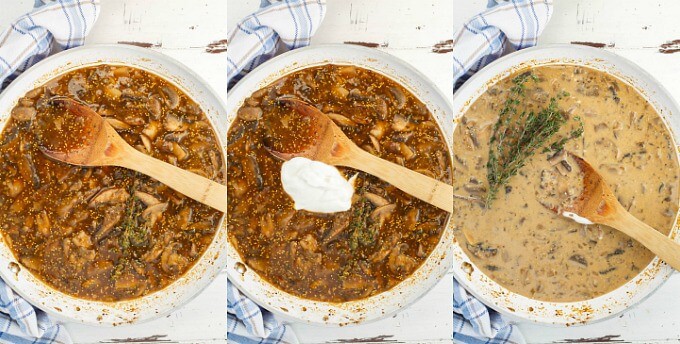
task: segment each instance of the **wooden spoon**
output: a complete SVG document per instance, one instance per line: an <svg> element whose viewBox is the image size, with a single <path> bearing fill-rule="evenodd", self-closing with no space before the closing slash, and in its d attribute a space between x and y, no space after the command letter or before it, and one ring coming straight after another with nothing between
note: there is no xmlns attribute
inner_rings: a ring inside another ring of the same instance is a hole
<svg viewBox="0 0 680 344"><path fill-rule="evenodd" d="M49 100L53 106L62 107L67 112L57 113L46 112L45 116L55 116L55 118L38 118L43 115L37 115L33 122L40 142L40 150L49 157L59 161L81 166L115 166L124 167L147 175L165 184L171 188L197 201L226 213L226 203L227 191L225 186L204 177L187 171L140 152L132 147L117 133L113 127L98 114L88 106L67 97L54 97Z"/></svg>
<svg viewBox="0 0 680 344"><path fill-rule="evenodd" d="M619 202L600 174L587 162L583 159L570 153L583 173L583 190L575 202L560 210L554 208L550 209L570 218L570 213L575 214L588 221L609 226L622 232L640 243L675 269L680 271L680 245L648 225L637 219L624 208Z"/></svg>
<svg viewBox="0 0 680 344"><path fill-rule="evenodd" d="M294 157L303 157L336 166L343 166L357 169L375 176L393 185L406 193L446 211L453 212L453 190L452 186L375 156L363 150L353 143L331 119L315 107L301 100L289 97L281 97L276 100L289 106L299 114L311 120L311 129L309 133L302 133L312 142L300 151L294 152L279 152L268 146L267 148L272 155L284 160L288 160Z"/></svg>

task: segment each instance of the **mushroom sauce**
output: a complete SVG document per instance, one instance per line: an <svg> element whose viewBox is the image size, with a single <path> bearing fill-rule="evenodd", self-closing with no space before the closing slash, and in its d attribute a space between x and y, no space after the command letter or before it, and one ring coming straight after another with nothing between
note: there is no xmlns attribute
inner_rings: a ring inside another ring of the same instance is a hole
<svg viewBox="0 0 680 344"><path fill-rule="evenodd" d="M475 200L483 199L487 186L487 165L490 135L507 98L514 77L528 71L523 69L500 81L477 99L461 119L454 134L454 193L464 197L455 199L454 212L457 239L471 260L487 275L511 291L534 299L559 302L580 301L596 297L615 289L633 278L650 263L654 255L637 242L614 229L600 225L584 225L549 211L543 204L567 201L581 192L577 180L578 167L564 151L537 151L498 194L498 198L486 208ZM551 98L560 93L567 95L558 102L560 110L569 118L580 118L584 126L583 135L565 143L564 149L582 157L601 173L623 206L639 219L665 234L672 228L678 207L678 162L670 134L656 111L633 87L606 73L585 67L569 65L548 65L529 69L537 78L526 83L525 97L519 107L528 111L543 109ZM571 122L560 129L558 136L566 136L576 125Z"/></svg>
<svg viewBox="0 0 680 344"><path fill-rule="evenodd" d="M395 82L374 72L351 66L324 65L295 72L254 93L238 111L237 117L228 132L228 231L229 239L247 265L276 287L300 297L322 301L341 302L368 297L388 290L409 276L423 263L439 241L449 214L410 196L375 177L347 168L338 168L346 178L358 174L352 206L349 211L332 214L295 211L293 202L282 189L280 172L282 163L269 154L264 144L290 146L293 142L272 142L271 132L285 130L296 132L307 129L305 123L294 123L294 111L277 103L276 98L285 95L294 96L315 105L339 125L347 136L362 148L382 158L395 162L444 182L451 183L451 166L446 143L435 121L424 104Z"/></svg>
<svg viewBox="0 0 680 344"><path fill-rule="evenodd" d="M60 111L48 100L53 96L64 95L88 104L111 124L125 140L140 151L218 182L224 182L225 170L217 138L208 120L197 104L170 83L153 74L129 67L102 65L75 70L58 77L27 93L13 110L0 140L0 225L6 241L22 265L47 284L61 291L81 298L105 301L115 301L143 296L165 287L186 272L200 257L211 242L222 214L180 194L153 179L127 169L115 167L78 167L48 159L39 149L37 136L32 123L37 114ZM72 135L69 139L77 145L78 135Z"/></svg>

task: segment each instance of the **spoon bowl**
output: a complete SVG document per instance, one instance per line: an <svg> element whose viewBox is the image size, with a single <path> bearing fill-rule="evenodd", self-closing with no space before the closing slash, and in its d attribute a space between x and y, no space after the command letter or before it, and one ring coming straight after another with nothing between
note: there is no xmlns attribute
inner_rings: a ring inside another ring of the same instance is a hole
<svg viewBox="0 0 680 344"><path fill-rule="evenodd" d="M64 109L63 113L51 112L43 113L32 123L39 135L40 149L44 154L53 159L78 166L117 166L127 168L147 175L163 183L188 197L226 213L226 186L162 161L140 152L131 146L98 114L87 105L67 97L55 97L50 100L57 110Z"/></svg>
<svg viewBox="0 0 680 344"><path fill-rule="evenodd" d="M98 166L109 165L110 161L100 159L114 153L105 151L113 140L111 136L118 135L110 125L106 125L104 119L86 105L68 97L56 96L47 101L55 109L64 111L48 111L37 114L31 124L37 133L40 144L39 148L44 154L53 159L75 165L82 166Z"/></svg>

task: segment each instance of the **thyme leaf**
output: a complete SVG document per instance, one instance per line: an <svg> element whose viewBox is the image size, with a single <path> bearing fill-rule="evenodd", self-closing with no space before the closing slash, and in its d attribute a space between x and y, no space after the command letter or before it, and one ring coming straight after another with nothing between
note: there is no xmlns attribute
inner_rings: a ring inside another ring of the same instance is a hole
<svg viewBox="0 0 680 344"><path fill-rule="evenodd" d="M349 246L352 251L356 250L359 246L368 246L374 243L378 233L377 225L371 221L370 216L372 210L371 203L366 198L362 198L354 208L354 213L350 225L350 229Z"/></svg>
<svg viewBox="0 0 680 344"><path fill-rule="evenodd" d="M526 95L526 83L529 81L538 82L538 77L531 73L524 73L513 78L511 87L503 108L499 111L499 117L493 128L492 134L489 141L489 156L487 164L487 176L489 187L486 197L485 205L488 209L491 203L495 200L500 189L507 184L512 177L516 175L530 157L541 147L547 144L566 122L569 118L558 108L558 101L569 94L563 91L550 99L549 104L538 112L523 110L520 106ZM583 124L580 118L574 117L574 119L580 122L580 127L574 130L567 136L551 144L550 149L560 150L568 140L581 136L583 132Z"/></svg>

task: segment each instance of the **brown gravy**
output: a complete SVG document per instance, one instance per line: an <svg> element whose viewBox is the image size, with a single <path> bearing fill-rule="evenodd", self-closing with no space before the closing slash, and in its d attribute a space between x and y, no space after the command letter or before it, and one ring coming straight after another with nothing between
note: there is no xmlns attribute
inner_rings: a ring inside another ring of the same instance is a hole
<svg viewBox="0 0 680 344"><path fill-rule="evenodd" d="M451 165L447 158L446 142L426 106L407 90L388 78L372 71L352 66L324 65L295 72L254 93L238 111L238 117L228 132L228 238L249 267L280 289L303 298L331 302L342 302L369 297L390 289L411 275L427 258L439 241L449 214L406 194L380 179L360 172L355 183L355 196L349 211L330 214L296 211L292 199L284 192L281 182L281 161L270 155L263 143L283 131L300 132L308 126L297 121L291 109L277 105L276 98L286 95L305 100L317 106L341 127L351 140L371 153L447 183L451 181ZM279 135L289 141L273 142L274 148L290 147L296 135ZM346 178L353 176L357 171L347 168L339 168Z"/></svg>

